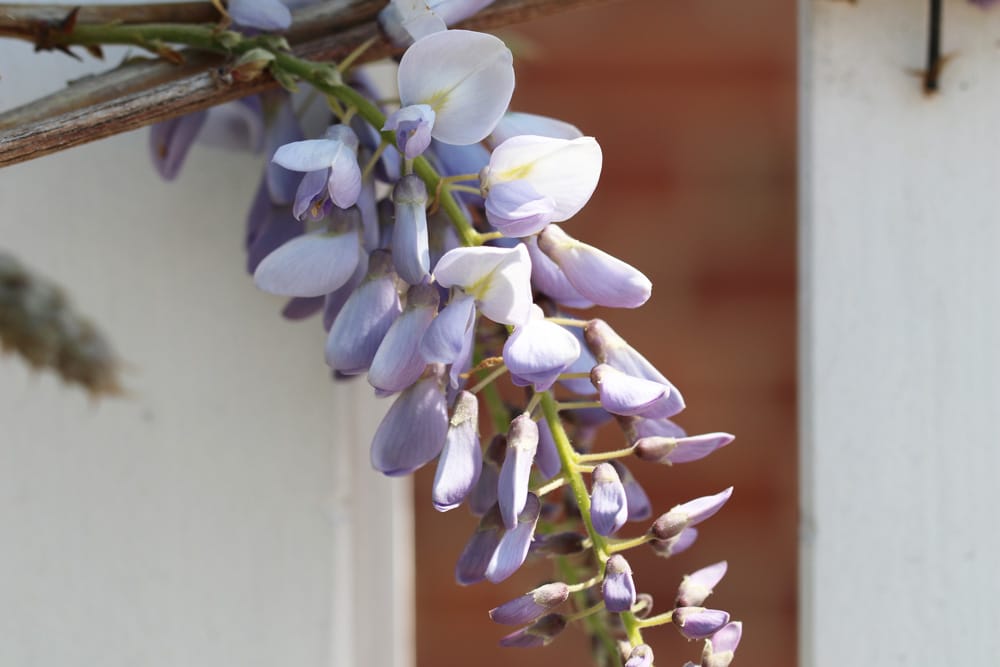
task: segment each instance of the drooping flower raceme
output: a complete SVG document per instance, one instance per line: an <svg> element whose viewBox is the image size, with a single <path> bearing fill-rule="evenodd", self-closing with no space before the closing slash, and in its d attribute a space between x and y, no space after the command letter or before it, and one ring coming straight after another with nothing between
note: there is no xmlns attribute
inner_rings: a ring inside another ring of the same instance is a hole
<svg viewBox="0 0 1000 667"><path fill-rule="evenodd" d="M654 656L641 634L670 622L688 639L703 639L702 667L728 667L743 630L725 611L702 607L727 570L725 561L695 571L681 580L674 606L656 614L652 598L638 589L628 549L647 548L667 559L694 546L700 525L725 505L733 489L681 503L655 519L650 499L629 468L646 462L673 464L703 459L732 442L728 433L689 435L673 420L686 406L679 390L603 320L578 320L566 311L594 306L636 308L650 299L652 283L635 267L567 234L560 225L580 212L595 190L602 168L602 148L569 122L508 110L515 81L510 50L495 36L444 28L490 0L393 0L381 15L382 26L398 43L411 43L398 64L399 108L380 109L388 95L363 71L344 71L344 87L323 79L320 100L338 98L313 132L302 103L280 95L255 112L252 101L239 108L248 120L268 123L262 131L243 133L272 154L247 220L248 267L261 290L291 298L282 312L292 319L319 313L327 333L324 358L338 379L361 376L389 406L371 441L370 464L384 476L406 475L437 460L430 501L442 513L465 505L481 520L457 558L455 576L460 585L504 581L531 562L561 558L555 578L509 601L498 600L490 616L496 623L517 626L499 641L506 647L544 647L575 621L605 638L593 644L602 654L617 638L621 649L601 660L633 667L650 667ZM158 167L167 178L175 174L191 142L211 125L204 114L156 128L153 145ZM234 0L229 9L243 25L281 25L283 13L267 0ZM611 425L620 427L626 448L607 450L602 443ZM215 129L212 137L243 135Z"/></svg>

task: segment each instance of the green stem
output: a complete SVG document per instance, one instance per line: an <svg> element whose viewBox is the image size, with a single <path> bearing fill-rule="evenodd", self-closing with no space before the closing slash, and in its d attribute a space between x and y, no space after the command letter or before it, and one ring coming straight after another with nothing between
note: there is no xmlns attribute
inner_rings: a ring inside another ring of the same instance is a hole
<svg viewBox="0 0 1000 667"><path fill-rule="evenodd" d="M576 460L580 463L587 463L602 462L620 458L625 458L634 454L634 448L627 448L605 452L578 455Z"/></svg>
<svg viewBox="0 0 1000 667"><path fill-rule="evenodd" d="M668 624L673 622L672 617L673 611L670 611L638 621L637 620L637 625L641 628L653 627Z"/></svg>
<svg viewBox="0 0 1000 667"><path fill-rule="evenodd" d="M568 478L569 484L580 512L588 535L592 543L592 547L600 566L600 575L602 576L609 554L607 539L594 529L591 517L590 497L579 466L576 461L577 453L573 448L559 417L559 405L550 391L542 394L541 405L553 437L562 466L564 475ZM622 612L620 616L630 642L634 647L643 643L638 619L630 612ZM609 655L617 656L617 649Z"/></svg>
<svg viewBox="0 0 1000 667"><path fill-rule="evenodd" d="M653 537L647 534L638 537L611 541L607 547L610 553L615 553L638 547L648 543Z"/></svg>

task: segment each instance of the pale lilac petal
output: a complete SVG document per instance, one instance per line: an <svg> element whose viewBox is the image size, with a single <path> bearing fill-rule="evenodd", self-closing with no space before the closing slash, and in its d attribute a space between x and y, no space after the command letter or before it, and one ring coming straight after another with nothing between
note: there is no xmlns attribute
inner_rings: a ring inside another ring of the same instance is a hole
<svg viewBox="0 0 1000 667"><path fill-rule="evenodd" d="M629 611L636 600L636 592L630 566L624 557L619 554L614 554L607 562L601 591L607 611L618 613Z"/></svg>
<svg viewBox="0 0 1000 667"><path fill-rule="evenodd" d="M420 349L421 353L428 362L451 364L458 358L463 348L465 337L472 325L475 314L475 302L473 297L465 295L458 295L436 316L421 340Z"/></svg>
<svg viewBox="0 0 1000 667"><path fill-rule="evenodd" d="M502 518L507 529L514 529L518 521L518 516L524 509L527 500L531 466L535 456L539 439L538 426L527 413L522 413L511 422L508 434L508 447L499 478L497 495Z"/></svg>
<svg viewBox="0 0 1000 667"><path fill-rule="evenodd" d="M397 72L401 105L428 104L437 114L431 136L446 143L463 145L480 142L492 131L507 108L514 88L514 76L511 53L500 39L488 34L462 30L449 30L428 35L415 43L404 53Z"/></svg>
<svg viewBox="0 0 1000 667"><path fill-rule="evenodd" d="M359 255L359 242L356 230L349 230L338 233L325 232L308 234L294 238L275 250L262 260L254 274L254 282L258 288L273 294L286 296L309 297L322 296L335 290L347 282L356 268Z"/></svg>
<svg viewBox="0 0 1000 667"><path fill-rule="evenodd" d="M510 138L496 147L492 153L489 165L483 176L483 185L489 193L497 183L522 179L529 181L537 192L552 199L555 205L552 221L557 222L565 221L581 210L593 194L600 176L602 165L602 152L594 137L583 137L570 140L531 135L522 135Z"/></svg>
<svg viewBox="0 0 1000 667"><path fill-rule="evenodd" d="M539 587L494 609L489 612L490 617L494 622L507 625L519 625L532 622L566 601L569 596L569 587L563 582L554 582Z"/></svg>
<svg viewBox="0 0 1000 667"><path fill-rule="evenodd" d="M485 202L485 210L489 223L507 237L519 238L536 234L555 218L556 204L552 198L538 192L527 179L512 180L493 185Z"/></svg>
<svg viewBox="0 0 1000 667"><path fill-rule="evenodd" d="M439 454L445 442L448 428L447 406L444 391L440 377L433 375L420 381L402 393L392 405L376 431L371 448L371 461L373 468L386 475L395 476L408 474L432 460Z"/></svg>
<svg viewBox="0 0 1000 667"><path fill-rule="evenodd" d="M609 307L636 308L644 304L651 295L652 285L648 278L632 266L594 247L572 238L555 225L549 225L539 237L539 247L562 271L573 287L583 296L596 304Z"/></svg>
<svg viewBox="0 0 1000 667"><path fill-rule="evenodd" d="M359 255L359 261L354 273L343 286L327 295L324 303L323 320L324 330L329 331L340 312L347 301L368 274L369 255L362 252Z"/></svg>
<svg viewBox="0 0 1000 667"><path fill-rule="evenodd" d="M731 622L713 634L710 640L714 652L734 652L738 646L740 642L742 634L742 622Z"/></svg>
<svg viewBox="0 0 1000 667"><path fill-rule="evenodd" d="M704 639L710 637L728 623L730 619L730 615L726 611L707 609L700 607L681 607L675 609L673 613L673 623L682 634L689 639Z"/></svg>
<svg viewBox="0 0 1000 667"><path fill-rule="evenodd" d="M255 28L267 31L279 31L287 29L291 24L292 19L290 10L279 0L229 0L227 9L234 22L241 26Z"/></svg>
<svg viewBox="0 0 1000 667"><path fill-rule="evenodd" d="M506 532L500 542L489 563L485 575L488 580L495 583L505 580L520 568L526 558L540 513L541 506L537 497L529 492L523 511L517 516L517 524L515 528Z"/></svg>
<svg viewBox="0 0 1000 667"><path fill-rule="evenodd" d="M610 413L621 415L637 415L642 414L658 404L667 394L670 388L659 383L628 375L606 364L598 364L591 372L592 381L598 390L602 407Z"/></svg>
<svg viewBox="0 0 1000 667"><path fill-rule="evenodd" d="M681 427L669 419L653 419L639 418L634 422L635 440L647 437L661 437L682 438L687 435L686 431ZM673 392L678 391L671 385ZM621 367L616 365L620 370L624 370ZM634 375L636 373L625 370ZM654 379L648 377L645 379Z"/></svg>
<svg viewBox="0 0 1000 667"><path fill-rule="evenodd" d="M488 139L491 145L496 146L513 137L523 135L530 135L571 140L582 137L583 133L572 124L553 118L535 114L519 112L508 112L502 118Z"/></svg>
<svg viewBox="0 0 1000 667"><path fill-rule="evenodd" d="M675 409L674 415L684 409L684 400L677 388L671 383L642 355L633 348L601 319L590 320L585 328L584 333L587 344L598 360L608 364L630 375L670 386L669 397ZM670 435L670 433L657 433L657 435Z"/></svg>
<svg viewBox="0 0 1000 667"><path fill-rule="evenodd" d="M468 372L471 367L475 342L475 331L474 327L469 327L466 332L458 355L451 365L449 371L449 386L453 389L457 389L464 386L466 380L461 376Z"/></svg>
<svg viewBox="0 0 1000 667"><path fill-rule="evenodd" d="M536 391L545 391L549 389L560 374L579 358L581 347L576 337L569 331L563 327L545 319L540 309L536 306L532 306L533 317L520 327L516 327L505 343L502 355L515 383L522 386L533 385Z"/></svg>
<svg viewBox="0 0 1000 667"><path fill-rule="evenodd" d="M178 117L153 125L150 134L150 149L154 165L162 178L169 181L176 178L191 146L198 135L207 118L208 111L201 111Z"/></svg>
<svg viewBox="0 0 1000 667"><path fill-rule="evenodd" d="M350 296L337 316L329 332L326 347L326 361L331 368L343 374L350 375L363 373L369 368L379 346L392 323L401 312L401 308L389 257L382 251L377 251L370 256L369 273L365 280Z"/></svg>
<svg viewBox="0 0 1000 667"><path fill-rule="evenodd" d="M542 252L538 249L536 237L528 237L524 242L528 249L532 264L532 274L531 279L533 287L547 296L559 305L571 308L590 308L595 304L586 299L572 286L559 267ZM583 392L574 393L592 393L592 388L587 380L577 380L587 385L588 389ZM594 363L584 371L588 372Z"/></svg>
<svg viewBox="0 0 1000 667"><path fill-rule="evenodd" d="M255 272L263 260L278 248L293 239L302 236L305 226L299 221L292 217L289 211L275 208L268 204L264 218L258 221L259 226L248 240L247 251L247 269L251 274Z"/></svg>
<svg viewBox="0 0 1000 667"><path fill-rule="evenodd" d="M395 186L392 193L392 199L395 205L395 222L391 245L394 264L398 273L404 280L412 285L420 284L429 274L430 262L428 230L426 213L427 193L424 183L418 176L412 174L403 177Z"/></svg>
<svg viewBox="0 0 1000 667"><path fill-rule="evenodd" d="M492 4L495 0L429 0L428 4L431 10L438 15L449 27L474 15L484 8Z"/></svg>
<svg viewBox="0 0 1000 667"><path fill-rule="evenodd" d="M421 339L435 317L438 305L438 294L436 289L429 285L417 285L408 290L406 307L401 315L393 322L379 346L368 371L368 381L374 387L384 393L392 393L401 391L414 383L421 375L426 367L427 362L420 353L419 348Z"/></svg>
<svg viewBox="0 0 1000 667"><path fill-rule="evenodd" d="M431 134L435 121L436 112L427 104L417 104L403 107L389 115L382 129L394 132L396 139L396 145L407 159L413 159L419 156L427 149L431 142Z"/></svg>
<svg viewBox="0 0 1000 667"><path fill-rule="evenodd" d="M504 534L504 530L498 507L494 504L483 516L475 531L463 550L456 564L455 575L457 582L462 585L468 585L480 582L486 579L487 570Z"/></svg>
<svg viewBox="0 0 1000 667"><path fill-rule="evenodd" d="M727 561L722 561L701 569L689 575L684 576L678 590L676 601L676 606L685 607L700 606L713 591L715 587L723 578L727 570Z"/></svg>
<svg viewBox="0 0 1000 667"><path fill-rule="evenodd" d="M437 511L447 511L456 507L467 497L478 481L482 466L482 459L478 426L478 401L475 395L468 392L460 392L450 421L444 448L440 456L432 488L432 502Z"/></svg>
<svg viewBox="0 0 1000 667"><path fill-rule="evenodd" d="M623 526L628 519L628 509L626 493L620 478L615 468L608 463L601 463L594 468L591 496L591 518L594 529L599 535L610 536Z"/></svg>
<svg viewBox="0 0 1000 667"><path fill-rule="evenodd" d="M356 136L350 128L339 124L329 129L327 134L335 134L340 149L334 155L330 163L330 173L327 185L331 199L339 208L349 208L357 202L361 191L361 169L357 159L358 146L359 142Z"/></svg>
<svg viewBox="0 0 1000 667"><path fill-rule="evenodd" d="M308 172L303 176L295 193L292 210L295 217L300 220L321 220L328 212L323 204L328 201L327 194L327 182L329 178L329 168Z"/></svg>
<svg viewBox="0 0 1000 667"><path fill-rule="evenodd" d="M680 438L651 436L638 439L635 444L635 453L641 459L652 462L670 464L692 462L706 457L718 449L731 443L735 438L729 433L709 433L693 436Z"/></svg>
<svg viewBox="0 0 1000 667"><path fill-rule="evenodd" d="M340 153L348 150L342 143L325 139L309 139L290 143L279 147L272 158L273 162L289 170L301 172L308 172L321 170L329 168Z"/></svg>

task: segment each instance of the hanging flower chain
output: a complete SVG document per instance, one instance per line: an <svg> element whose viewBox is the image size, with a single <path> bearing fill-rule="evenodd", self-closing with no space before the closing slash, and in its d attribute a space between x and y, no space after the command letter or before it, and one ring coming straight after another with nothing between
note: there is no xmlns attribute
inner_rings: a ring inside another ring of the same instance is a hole
<svg viewBox="0 0 1000 667"><path fill-rule="evenodd" d="M364 374L378 396L394 398L371 443L371 464L386 476L406 475L437 459L431 502L441 512L465 505L481 520L455 564L459 584L505 581L531 556L554 559L559 578L489 611L494 623L519 627L499 641L506 647L546 646L570 623L579 622L596 638L597 651L624 667L649 666L654 659L642 631L670 623L689 639L704 640L701 667L725 667L732 661L743 627L725 612L702 606L727 569L723 561L683 577L673 608L657 613L649 596L638 592L626 552L645 546L666 559L692 546L701 523L723 508L733 489L685 502L654 519L649 500L624 463L628 459L671 465L702 459L733 440L725 432L689 436L671 419L686 407L681 392L604 321L566 315L564 308L639 307L650 298L652 284L637 268L577 239L561 228L590 201L602 169L599 143L566 122L508 110L515 82L512 54L496 36L446 27L473 14L491 0L421 2L393 0L379 16L384 32L405 49L397 69L396 92L384 92L365 67L349 69L353 56L336 68L302 61L255 37L254 48L236 48L245 77L268 71L290 88L299 80L311 85L311 93L250 98L157 125L150 139L154 162L165 178L174 178L195 138L220 139L218 128L229 128L230 140L271 155L247 221L248 267L261 290L291 298L282 313L293 320L320 313L328 335L324 357L339 378ZM290 19L279 0L233 0L228 9L236 23L264 30L284 29ZM589 451L597 427L617 421L627 446L612 452ZM512 407L500 396L499 382L525 388L525 402ZM480 440L480 403L489 412L491 438ZM308 129L319 103L332 125ZM629 521L647 526L638 537L618 536Z"/></svg>

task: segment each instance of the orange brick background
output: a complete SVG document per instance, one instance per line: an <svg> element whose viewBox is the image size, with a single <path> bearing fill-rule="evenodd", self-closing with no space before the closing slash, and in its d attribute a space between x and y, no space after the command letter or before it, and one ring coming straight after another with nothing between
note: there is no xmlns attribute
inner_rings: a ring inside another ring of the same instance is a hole
<svg viewBox="0 0 1000 667"><path fill-rule="evenodd" d="M700 540L690 551L666 562L641 549L629 557L639 589L653 594L659 611L671 606L681 574L727 558L730 572L709 602L745 622L744 641L734 663L741 667L777 667L796 663L795 238L795 18L792 0L621 0L556 16L503 33L526 57L518 57L514 108L564 118L600 140L605 156L604 173L595 197L579 216L564 226L568 232L636 265L654 281L653 299L641 310L602 313L616 329L649 358L683 391L689 407L677 420L692 433L724 429L738 435L736 443L703 461L670 468L636 463L630 466L648 490L658 511L735 484L735 496L722 513L705 524ZM418 667L519 665L590 665L583 632L571 627L547 649L499 649L495 642L506 630L489 622L486 611L552 576L544 563L527 568L501 586L486 584L461 589L452 579L453 564L476 522L463 508L441 516L429 504L433 466L417 475ZM668 627L646 631L661 666L697 660L700 643L688 643ZM601 431L605 449L619 444L615 425Z"/></svg>

